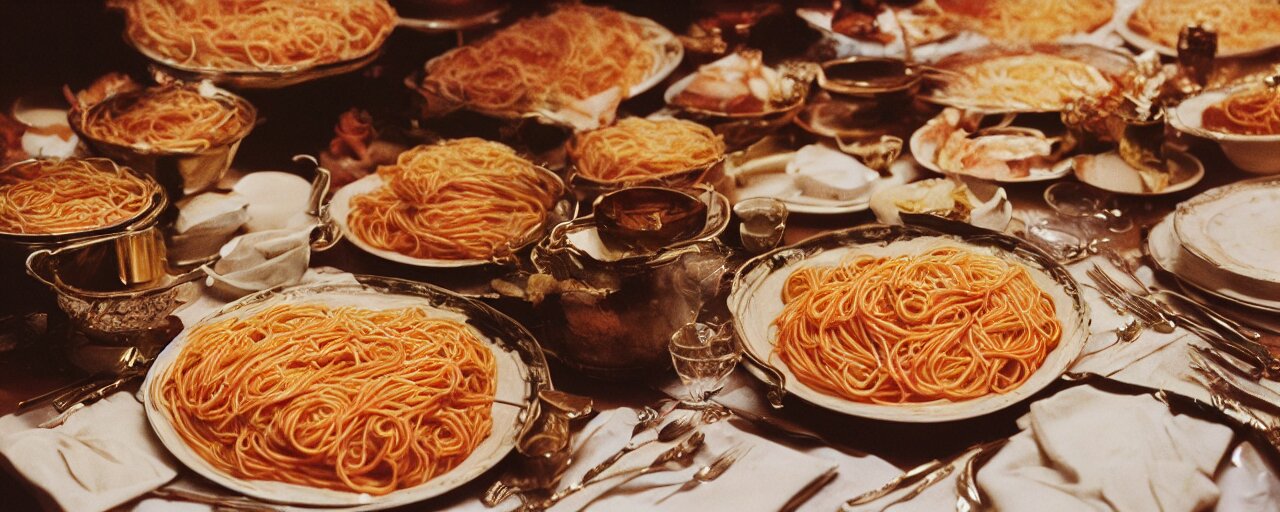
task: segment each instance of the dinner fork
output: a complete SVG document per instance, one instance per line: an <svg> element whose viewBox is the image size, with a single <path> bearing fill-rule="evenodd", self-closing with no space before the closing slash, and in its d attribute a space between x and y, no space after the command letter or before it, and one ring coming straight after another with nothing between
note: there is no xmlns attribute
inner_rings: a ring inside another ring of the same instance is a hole
<svg viewBox="0 0 1280 512"><path fill-rule="evenodd" d="M1139 295L1158 300L1162 299L1167 302L1170 297L1189 306L1209 320L1223 328L1231 330L1252 341L1256 341L1263 337L1261 333L1251 328L1224 316L1201 302L1175 291L1147 286L1137 275L1131 262L1118 253L1111 249L1106 249L1102 252L1110 263L1136 284L1139 291L1135 292Z"/></svg>
<svg viewBox="0 0 1280 512"><path fill-rule="evenodd" d="M702 484L714 481L730 469L734 464L751 450L750 446L744 448L743 445L739 444L722 453L709 463L694 473L690 479L673 492L656 501L655 504L659 504L677 494L691 490Z"/></svg>
<svg viewBox="0 0 1280 512"><path fill-rule="evenodd" d="M1139 300L1136 296L1122 288L1104 271L1095 263L1092 268L1086 270L1086 275L1092 279L1098 286L1098 291L1103 294L1104 298L1109 298L1108 303L1118 304L1145 324L1162 333L1170 333L1175 330L1176 324L1154 305Z"/></svg>

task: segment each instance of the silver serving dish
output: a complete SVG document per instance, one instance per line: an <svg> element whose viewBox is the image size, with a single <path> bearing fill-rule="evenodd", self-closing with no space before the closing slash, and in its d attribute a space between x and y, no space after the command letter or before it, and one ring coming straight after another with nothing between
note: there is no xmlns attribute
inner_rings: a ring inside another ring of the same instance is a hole
<svg viewBox="0 0 1280 512"><path fill-rule="evenodd" d="M36 250L26 257L26 273L55 292L58 305L70 318L72 326L92 339L109 343L130 343L130 339L164 326L169 315L180 306L198 297L202 288L201 281L208 273L197 265L204 263L212 265L219 257L215 254L197 261L176 261L170 256L163 227L154 224L144 228L125 230L61 246ZM310 232L311 250L322 251L335 245L340 236L329 215L325 197L329 189L330 176L327 170L318 167L312 189L308 214L315 219Z"/></svg>
<svg viewBox="0 0 1280 512"><path fill-rule="evenodd" d="M199 269L184 270L172 267L167 260L163 234L158 226L142 230L117 233L107 237L80 242L53 249L41 249L30 254L26 263L28 274L54 291L59 307L67 314L75 328L94 339L117 340L121 334L139 333L162 326L166 317L183 304L197 297L200 291L198 280L205 276Z"/></svg>
<svg viewBox="0 0 1280 512"><path fill-rule="evenodd" d="M697 72L692 73L672 84L664 93L664 102L675 111L677 117L688 119L711 127L713 131L723 137L728 152L744 148L775 132L790 123L804 107L809 93L810 85L816 73L815 66L799 63L779 66L778 72L788 91L785 97L772 99L762 112L729 113L677 105L673 100L697 77Z"/></svg>
<svg viewBox="0 0 1280 512"><path fill-rule="evenodd" d="M171 151L136 145L125 145L94 138L86 133L84 122L99 109L107 107L110 102L125 100L143 94L145 90L123 93L81 110L74 106L68 116L72 129L98 153L152 176L160 183L174 200L209 189L221 179L229 168L242 140L251 132L257 119L257 109L246 100L225 90L214 88L204 94L244 113L248 121L243 129L232 138L218 145L199 151ZM174 84L165 87L184 87L197 91L205 86L196 84Z"/></svg>
<svg viewBox="0 0 1280 512"><path fill-rule="evenodd" d="M131 168L123 167L110 160L103 158L79 159L101 169L109 169L113 172L123 169L147 182L150 205L134 216L109 225L87 230L54 234L29 234L0 232L0 245L24 253L33 250L60 246L113 236L123 233L135 232L147 229L157 224L162 214L167 210L169 203L166 193L154 179ZM12 164L0 171L2 173L19 166L33 165L42 159L30 159Z"/></svg>
<svg viewBox="0 0 1280 512"><path fill-rule="evenodd" d="M670 365L667 347L671 335L681 326L694 320L702 306L718 289L730 251L716 240L729 224L731 209L726 197L708 189L700 198L708 205L707 220L701 232L656 251L611 251L600 241L594 216L587 216L560 224L534 248L531 259L537 271L555 278L558 290L537 306L540 315L547 319L547 350L565 363L591 376L616 380L643 378Z"/></svg>

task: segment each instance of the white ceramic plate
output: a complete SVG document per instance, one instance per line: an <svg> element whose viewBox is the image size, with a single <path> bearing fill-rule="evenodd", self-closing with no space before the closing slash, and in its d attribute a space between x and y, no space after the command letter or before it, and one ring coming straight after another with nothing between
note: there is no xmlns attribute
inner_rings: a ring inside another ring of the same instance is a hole
<svg viewBox="0 0 1280 512"><path fill-rule="evenodd" d="M907 183L917 176L913 166L901 159L890 166L890 175L873 182L865 194L849 200L833 200L803 196L802 192L795 184L794 177L786 172L787 165L795 157L795 152L786 152L738 163L726 160L726 175L730 177L733 188L728 195L732 203L755 197L767 197L777 199L785 204L789 212L794 213L818 215L833 215L860 212L869 209L871 196L875 191L891 185Z"/></svg>
<svg viewBox="0 0 1280 512"><path fill-rule="evenodd" d="M1172 214L1153 227L1149 233L1146 242L1148 253L1156 265L1178 277L1184 283L1211 296L1245 307L1267 311L1273 313L1280 313L1280 298L1270 298L1258 297L1242 291L1250 288L1240 288L1241 283L1233 282L1234 276L1220 269L1202 265L1200 261L1185 251L1175 232Z"/></svg>
<svg viewBox="0 0 1280 512"><path fill-rule="evenodd" d="M1076 178L1087 184L1100 189L1119 194L1138 196L1156 196L1172 194L1188 189L1200 182L1206 172L1200 160L1189 153L1181 151L1172 151L1167 156L1167 164L1173 166L1171 184L1159 192L1146 191L1139 171L1124 161L1116 150L1097 155L1080 155L1068 160Z"/></svg>
<svg viewBox="0 0 1280 512"><path fill-rule="evenodd" d="M1183 248L1195 258L1235 275L1257 294L1280 296L1280 214L1280 177L1240 182L1212 189L1180 204L1173 216L1174 231Z"/></svg>
<svg viewBox="0 0 1280 512"><path fill-rule="evenodd" d="M180 462L200 475L232 491L270 502L294 505L328 507L353 507L357 510L374 510L405 505L440 495L466 483L493 467L513 449L523 421L520 407L495 402L492 407L493 425L491 434L457 467L422 484L379 496L317 488L272 481L241 479L216 468L195 452L176 432L166 409L160 404L159 383L187 343L188 328L160 353L141 387L148 419L159 440ZM487 314L475 305L456 307L471 302L453 295L449 301L457 301L452 306L437 299L405 292L399 293L355 283L306 285L275 292L263 292L232 303L195 324L206 324L230 317L242 317L279 304L323 304L335 306L348 305L371 309L418 307L428 310L433 317L454 319L463 322L474 319L483 321L471 324L471 331L492 348L496 361L497 385L496 400L528 405L534 397L528 367L518 354L505 348L498 336L490 327L476 327L488 323L515 323L508 318L478 318ZM430 294L448 294L434 288Z"/></svg>
<svg viewBox="0 0 1280 512"><path fill-rule="evenodd" d="M955 175L982 180L982 178L963 173L950 173L939 168L935 160L938 148L924 141L925 126L914 131L909 141L909 147L911 154L919 165L933 172L946 175ZM1040 167L1031 169L1027 177L1005 179L985 180L1000 183L1025 183L1047 181L1059 179L1071 173L1072 169L1069 160L1063 160L1050 167Z"/></svg>
<svg viewBox="0 0 1280 512"><path fill-rule="evenodd" d="M745 349L762 358L785 375L787 392L820 407L854 416L898 422L933 423L977 417L1008 407L1033 395L1060 377L1079 354L1088 338L1089 311L1074 280L1061 266L1045 259L1043 265L1028 258L1025 253L1016 254L991 246L965 242L960 237L940 234L920 228L876 225L869 225L813 238L796 245L776 250L749 261L736 275L729 303L738 335ZM854 254L889 255L914 254L941 245L957 246L998 256L1025 266L1036 283L1052 297L1063 331L1059 343L1039 369L1017 389L1005 394L995 394L960 402L941 400L927 403L888 405L856 402L819 392L799 381L774 352L777 329L772 323L785 307L780 297L783 283L796 270L804 267L833 265ZM753 373L760 371L748 364Z"/></svg>
<svg viewBox="0 0 1280 512"><path fill-rule="evenodd" d="M390 261L419 267L440 268L456 268L486 265L494 262L487 259L458 259L454 260L442 259L419 258L392 251L374 247L355 234L349 227L348 220L351 211L350 202L355 196L369 193L382 186L384 182L377 173L373 173L345 186L335 193L330 203L330 211L332 218L336 221L346 238L357 247L368 253ZM549 171L543 170L560 184L563 191L563 183L560 178ZM536 242L539 237L533 237L523 245ZM539 228L539 232L545 231L549 226L545 224Z"/></svg>

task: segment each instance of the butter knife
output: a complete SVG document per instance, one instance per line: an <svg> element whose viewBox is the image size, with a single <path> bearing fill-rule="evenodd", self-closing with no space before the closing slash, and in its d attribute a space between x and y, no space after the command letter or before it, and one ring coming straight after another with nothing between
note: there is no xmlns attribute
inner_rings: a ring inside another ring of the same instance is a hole
<svg viewBox="0 0 1280 512"><path fill-rule="evenodd" d="M779 509L779 512L793 512L811 499L820 491L833 481L838 475L837 467L832 467L826 472L816 478L800 490Z"/></svg>

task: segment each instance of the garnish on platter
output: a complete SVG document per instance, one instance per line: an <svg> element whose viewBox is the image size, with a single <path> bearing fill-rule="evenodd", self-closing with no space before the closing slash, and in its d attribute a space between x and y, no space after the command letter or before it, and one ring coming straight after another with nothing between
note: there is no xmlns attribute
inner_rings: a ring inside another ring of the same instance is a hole
<svg viewBox="0 0 1280 512"><path fill-rule="evenodd" d="M1008 200L1006 191L1001 187L981 182L967 184L957 179L936 178L885 187L872 194L869 205L879 221L886 224L903 224L900 213L929 214L974 225L978 227L1000 231L1007 227L1012 217L1012 203Z"/></svg>
<svg viewBox="0 0 1280 512"><path fill-rule="evenodd" d="M334 127L334 137L325 150L320 153L320 164L332 172L332 186L339 187L359 179L376 170L377 166L394 164L397 156L407 148L380 138L372 116L365 110L354 108L342 113Z"/></svg>
<svg viewBox="0 0 1280 512"><path fill-rule="evenodd" d="M756 142L765 136L790 123L805 103L810 83L817 74L816 66L805 63L784 63L776 68L765 65L760 51L750 50L732 54L711 63L701 66L698 70L674 83L665 91L664 100L681 117L689 118L707 125L724 138L727 148L741 148Z"/></svg>
<svg viewBox="0 0 1280 512"><path fill-rule="evenodd" d="M921 166L936 172L966 175L988 180L1007 182L1034 181L1057 178L1069 171L1059 164L1074 145L1070 138L1060 136L1050 137L1038 129L1008 126L1006 122L990 127L980 127L983 118L981 114L966 113L954 108L948 108L913 134L911 141L911 152Z"/></svg>

